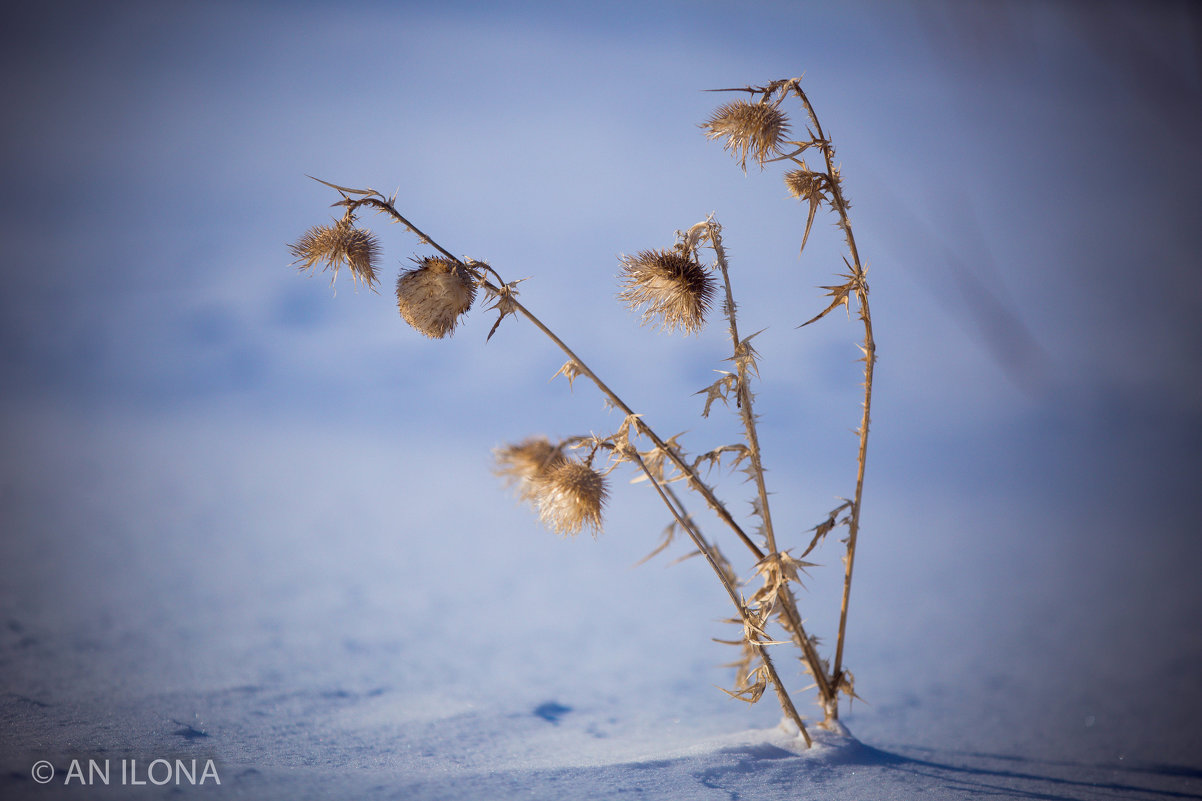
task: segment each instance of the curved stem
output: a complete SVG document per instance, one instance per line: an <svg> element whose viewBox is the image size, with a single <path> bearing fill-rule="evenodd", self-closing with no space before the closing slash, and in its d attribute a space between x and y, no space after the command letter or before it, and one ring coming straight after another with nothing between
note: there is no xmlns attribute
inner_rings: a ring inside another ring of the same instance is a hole
<svg viewBox="0 0 1202 801"><path fill-rule="evenodd" d="M747 357L740 359L740 349L743 345L738 334L736 310L724 248L721 241L720 226L710 218L706 224L709 241L715 252L716 260L723 279L726 298L725 307L732 344L733 353L739 380L736 388L738 405L748 446L753 476L757 490L765 536L770 556L778 553L771 517L757 430L753 408L753 394L749 389Z"/></svg>
<svg viewBox="0 0 1202 801"><path fill-rule="evenodd" d="M875 358L875 345L867 300L867 288L857 290L857 299L861 306L861 317L864 327L865 337L863 346L865 366L865 371L863 411L859 431L858 467L855 492L849 522L849 532L845 562L845 577L832 678L837 686L842 678L842 664L848 607L859 528L861 504L865 471Z"/></svg>
<svg viewBox="0 0 1202 801"><path fill-rule="evenodd" d="M876 350L868 301L868 286L848 216L847 205L833 160L833 151L809 100L795 80L791 87L803 105L815 126L816 136L826 164L828 182L833 205L840 218L840 225L844 232L851 257L856 296L860 309L859 314L864 330L864 340L861 348L864 354L864 394L862 418L858 431L859 438L856 487L849 522L849 533L845 558L845 575L832 679L837 689L844 675L842 663L846 633L847 615L859 528L862 495L865 470ZM837 717L837 709L828 711L828 717Z"/></svg>

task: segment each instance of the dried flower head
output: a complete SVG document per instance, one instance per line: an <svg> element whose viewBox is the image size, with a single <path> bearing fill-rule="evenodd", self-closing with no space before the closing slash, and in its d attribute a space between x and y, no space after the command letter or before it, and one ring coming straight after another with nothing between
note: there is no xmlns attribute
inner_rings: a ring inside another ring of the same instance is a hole
<svg viewBox="0 0 1202 801"><path fill-rule="evenodd" d="M516 445L509 445L494 450L494 457L497 463L496 473L505 479L507 486L516 485L519 499L524 502L535 502L538 487L551 467L565 460L561 449L551 444L546 437L531 437Z"/></svg>
<svg viewBox="0 0 1202 801"><path fill-rule="evenodd" d="M536 484L535 498L543 524L557 533L568 535L578 534L585 525L591 528L595 536L600 532L602 525L602 507L608 495L603 476L589 465L576 460L564 459L552 464Z"/></svg>
<svg viewBox="0 0 1202 801"><path fill-rule="evenodd" d="M703 327L715 289L714 278L696 261L677 250L648 250L633 256L622 256L622 270L623 288L618 297L633 310L643 306L643 323L647 324L658 317L663 330L671 332L678 328L687 333L695 333Z"/></svg>
<svg viewBox="0 0 1202 801"><path fill-rule="evenodd" d="M340 266L345 265L349 267L355 282L361 279L372 289L376 283L376 265L380 252L380 246L374 234L353 226L354 218L348 214L332 226L320 225L311 228L289 247L300 270L305 270L324 262L326 270L333 269L332 281L336 278Z"/></svg>
<svg viewBox="0 0 1202 801"><path fill-rule="evenodd" d="M794 169L784 174L784 181L788 190L793 197L803 200L819 197L825 188L825 177L806 169Z"/></svg>
<svg viewBox="0 0 1202 801"><path fill-rule="evenodd" d="M779 146L790 128L787 117L776 105L762 101L753 103L743 100L736 100L722 106L715 111L707 122L701 126L709 139L725 139L724 148L740 161L740 166L746 171L746 160L749 155L763 168L765 161L779 151Z"/></svg>
<svg viewBox="0 0 1202 801"><path fill-rule="evenodd" d="M418 267L403 271L398 278L396 292L399 312L406 322L427 337L439 339L453 333L461 315L469 310L475 298L476 284L471 274L463 265L441 257L426 257L415 261Z"/></svg>

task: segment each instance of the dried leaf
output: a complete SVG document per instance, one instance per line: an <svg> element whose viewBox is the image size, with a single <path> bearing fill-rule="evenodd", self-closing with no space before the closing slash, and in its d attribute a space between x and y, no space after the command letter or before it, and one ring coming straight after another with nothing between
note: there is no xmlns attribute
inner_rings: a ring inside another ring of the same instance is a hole
<svg viewBox="0 0 1202 801"><path fill-rule="evenodd" d="M803 241L799 249L799 258L804 249L814 220L821 201L816 198L812 197L808 199L809 205L805 230L803 236Z"/></svg>
<svg viewBox="0 0 1202 801"><path fill-rule="evenodd" d="M815 534L809 545L802 554L801 558L807 556L826 536L835 526L848 522L846 516L842 521L837 520L837 515L844 510L850 508L852 501L843 498L844 502L829 512L828 519L810 529L815 532Z"/></svg>
<svg viewBox="0 0 1202 801"><path fill-rule="evenodd" d="M380 194L373 189L353 189L337 185L323 180L310 175L306 175L311 179L344 193L361 195Z"/></svg>
<svg viewBox="0 0 1202 801"><path fill-rule="evenodd" d="M855 691L854 686L855 681L852 673L848 670L844 669L839 677L836 690L845 694L851 699L863 701L862 697L858 696Z"/></svg>
<svg viewBox="0 0 1202 801"><path fill-rule="evenodd" d="M673 519L661 534L661 542L654 550L635 563L634 567L640 566L653 558L670 546L674 539L675 533L679 523Z"/></svg>
<svg viewBox="0 0 1202 801"><path fill-rule="evenodd" d="M745 444L737 443L719 447L697 457L692 464L694 471L698 471L702 464L706 462L707 470L720 466L721 458L728 453L735 453L735 461L731 464L732 469L738 466L742 461L750 456L750 450Z"/></svg>
<svg viewBox="0 0 1202 801"><path fill-rule="evenodd" d="M708 418L712 404L716 400L721 400L728 405L728 395L737 386L738 378L735 374L725 371L716 371L721 375L715 382L705 389L699 391L693 394L706 393L706 401L702 414L703 418Z"/></svg>
<svg viewBox="0 0 1202 801"><path fill-rule="evenodd" d="M767 681L764 677L759 667L752 674L757 676L757 680L740 690L733 691L718 687L734 699L745 701L749 704L754 704L759 701L767 687Z"/></svg>
<svg viewBox="0 0 1202 801"><path fill-rule="evenodd" d="M843 305L850 308L850 294L854 286L854 279L850 276L842 276L850 279L847 284L836 286L823 286L822 288L828 290L827 295L834 298L830 305L817 315L804 323L798 326L798 328L807 326L816 321L824 317L837 307Z"/></svg>
<svg viewBox="0 0 1202 801"><path fill-rule="evenodd" d="M638 454L637 450L630 441L630 428L632 423L638 424L639 414L628 414L616 432L609 438L613 445L612 458L619 462L629 460L633 461Z"/></svg>
<svg viewBox="0 0 1202 801"><path fill-rule="evenodd" d="M516 314L517 308L516 298L518 294L516 288L517 284L529 279L524 278L506 283L496 290L485 288L496 300L487 310L497 310L499 315L486 338L486 342L490 340L506 316Z"/></svg>
<svg viewBox="0 0 1202 801"><path fill-rule="evenodd" d="M685 476L681 474L668 476L665 471L665 466L674 464L670 457L673 453L683 461L684 454L677 441L678 437L688 432L680 432L664 442L662 447L658 445L645 452L639 452L639 455L647 469L645 473L640 474L631 480L632 485L646 480L649 472L658 482L666 484L681 480Z"/></svg>
<svg viewBox="0 0 1202 801"><path fill-rule="evenodd" d="M745 376L749 373L753 373L759 379L757 359L759 354L750 343L752 339L767 329L762 329L748 336L738 343L733 356L727 360L735 362L740 377Z"/></svg>
<svg viewBox="0 0 1202 801"><path fill-rule="evenodd" d="M569 383L570 390L574 388L574 379L583 374L583 368L575 359L569 359L552 377L552 381L557 377L561 375L565 376ZM494 324L494 331L496 327Z"/></svg>
<svg viewBox="0 0 1202 801"><path fill-rule="evenodd" d="M668 566L674 566L694 558L702 555L701 551L695 549L681 556L670 562ZM736 584L732 584L732 586L737 586Z"/></svg>

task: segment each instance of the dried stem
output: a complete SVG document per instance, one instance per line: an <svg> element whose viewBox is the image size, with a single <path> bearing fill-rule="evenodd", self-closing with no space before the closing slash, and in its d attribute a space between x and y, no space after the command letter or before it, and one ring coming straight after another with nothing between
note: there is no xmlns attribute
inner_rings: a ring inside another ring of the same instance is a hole
<svg viewBox="0 0 1202 801"><path fill-rule="evenodd" d="M721 239L721 226L710 217L706 221L707 237L715 253L716 262L723 277L726 299L724 304L738 372L737 405L740 411L751 460L751 473L756 484L765 537L770 555L775 556L779 554L772 523L753 403L754 396L749 387L749 353L741 357L740 350L749 346L739 338L736 310L725 251ZM801 649L815 679L824 708L829 707L835 700L835 690L825 674L821 661L806 633L792 592L785 586L780 596L781 612L787 622L787 628Z"/></svg>
<svg viewBox="0 0 1202 801"><path fill-rule="evenodd" d="M751 473L757 488L760 515L763 522L763 530L769 553L774 554L778 553L770 512L768 493L765 482L755 416L753 409L753 394L750 389L749 375L753 357L748 351L750 344L739 339L736 311L725 252L721 239L721 226L711 217L706 220L707 235L711 246L714 250L717 264L722 275L726 298L724 308L727 317L733 352L732 359L736 365L738 380L736 387L737 407L740 411L751 462Z"/></svg>
<svg viewBox="0 0 1202 801"><path fill-rule="evenodd" d="M871 319L865 268L862 264L848 215L848 204L843 194L842 185L838 171L834 163L834 151L805 92L800 87L798 78L788 85L804 106L815 128L816 143L823 155L826 166L826 177L832 205L839 217L839 224L845 235L851 259L852 281L865 336L861 347L864 364L864 395L861 421L858 430L857 474L855 491L851 506L846 554L844 558L845 573L835 657L832 672L832 681L837 688L843 679L843 655L846 636L847 616L858 536L867 451L876 350ZM836 709L828 712L828 717L838 717Z"/></svg>

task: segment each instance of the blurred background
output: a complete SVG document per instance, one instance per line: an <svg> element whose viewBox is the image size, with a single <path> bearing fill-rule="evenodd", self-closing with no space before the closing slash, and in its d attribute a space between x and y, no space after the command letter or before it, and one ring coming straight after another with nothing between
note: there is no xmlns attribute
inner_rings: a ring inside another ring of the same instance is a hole
<svg viewBox="0 0 1202 801"><path fill-rule="evenodd" d="M550 380L564 358L530 326L511 318L485 343L494 316L478 305L452 339L430 342L400 321L391 293L397 270L429 251L399 227L366 215L385 248L380 293L296 272L286 245L335 214L336 194L305 176L397 194L397 206L450 252L491 262L536 313L660 431L696 454L737 437L734 414L700 420L701 396L729 351L719 324L691 339L656 334L615 301L619 255L662 246L712 211L723 225L744 332L759 331L761 431L777 523L799 546L853 485L859 373L856 321L840 313L801 331L842 265L833 217L822 212L800 257L805 208L787 195L778 168L741 170L698 126L727 96L702 92L800 75L841 160L856 236L869 269L879 360L848 660L867 701L848 720L861 738L918 744L946 741L940 720L968 708L994 723L954 735L963 746L1018 751L1053 743L1074 759L1138 752L1196 766L1201 744L1199 525L1202 65L1202 15L1193 2L451 3L51 3L11 13L2 34L4 291L0 296L0 669L10 754L38 736L120 744L136 729L240 730L238 692L302 686L306 693L273 697L275 737L338 692L401 719L578 697L720 729L775 722L768 702L751 712L721 696L725 599L702 564L629 566L653 548L668 519L646 487L616 483L603 537L561 542L505 493L491 471L490 449L531 435L609 434L621 421L589 386ZM840 555L830 541L811 580L813 630L833 639ZM714 477L744 512L742 475Z"/></svg>

